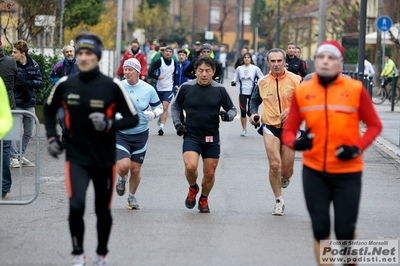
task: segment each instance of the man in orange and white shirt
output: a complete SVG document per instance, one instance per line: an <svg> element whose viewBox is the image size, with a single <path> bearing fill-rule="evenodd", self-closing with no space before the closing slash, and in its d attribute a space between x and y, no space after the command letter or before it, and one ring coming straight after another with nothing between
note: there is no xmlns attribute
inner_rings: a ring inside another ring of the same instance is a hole
<svg viewBox="0 0 400 266"><path fill-rule="evenodd" d="M293 173L294 157L295 152L288 147L282 146L281 139L281 134L287 118L294 89L301 82L301 77L288 71L285 67L285 62L286 54L282 49L274 48L267 52L267 61L268 65L271 70L268 74L259 80L257 86L254 90L250 102L250 111L251 115L249 119L250 123L254 125L258 125L260 116L258 113L258 106L263 102L263 110L261 116L261 126L258 132L263 135L264 143L269 163L269 179L275 198L275 206L272 215L284 215L284 209L285 207L282 195L282 189L287 187Z"/></svg>

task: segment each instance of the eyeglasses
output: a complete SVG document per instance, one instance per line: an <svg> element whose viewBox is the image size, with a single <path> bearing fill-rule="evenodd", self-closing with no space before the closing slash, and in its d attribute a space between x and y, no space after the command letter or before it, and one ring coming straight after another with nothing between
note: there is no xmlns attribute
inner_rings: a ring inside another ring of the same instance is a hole
<svg viewBox="0 0 400 266"><path fill-rule="evenodd" d="M203 50L202 53L211 53L211 51L205 50Z"/></svg>

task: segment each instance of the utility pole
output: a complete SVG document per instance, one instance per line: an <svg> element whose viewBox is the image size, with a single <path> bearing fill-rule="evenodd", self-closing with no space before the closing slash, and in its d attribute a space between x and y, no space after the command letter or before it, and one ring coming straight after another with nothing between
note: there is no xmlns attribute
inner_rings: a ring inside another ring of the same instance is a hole
<svg viewBox="0 0 400 266"><path fill-rule="evenodd" d="M319 3L319 22L318 41L318 45L325 41L326 39L326 16L327 0L320 0Z"/></svg>
<svg viewBox="0 0 400 266"><path fill-rule="evenodd" d="M376 69L375 80L379 80L380 73L382 72L382 42L381 37L382 32L378 29L377 30L376 46L375 59L375 67ZM378 3L378 11L377 18L381 17L383 12L383 0L379 0Z"/></svg>
<svg viewBox="0 0 400 266"><path fill-rule="evenodd" d="M116 46L116 56L115 68L116 70L119 65L121 60L121 47L122 29L122 14L123 4L123 0L118 0L117 19L117 27Z"/></svg>
<svg viewBox="0 0 400 266"><path fill-rule="evenodd" d="M63 44L63 40L64 30L63 32L64 24L64 8L65 4L64 0L59 0L61 1L60 10L60 25L59 40L59 44L60 48L64 46Z"/></svg>
<svg viewBox="0 0 400 266"><path fill-rule="evenodd" d="M242 7L241 11L242 13L241 28L241 49L243 49L244 45L244 2L246 1L242 0Z"/></svg>
<svg viewBox="0 0 400 266"><path fill-rule="evenodd" d="M209 6L208 21L208 31L211 31L211 12L212 4L212 0L209 0Z"/></svg>
<svg viewBox="0 0 400 266"><path fill-rule="evenodd" d="M254 26L253 42L253 46L256 53L258 52L258 0L255 0L254 3L254 10L253 14L254 20L253 18Z"/></svg>
<svg viewBox="0 0 400 266"><path fill-rule="evenodd" d="M195 42L195 24L196 12L197 0L193 0L193 8L192 25L192 35L191 33L192 44L196 43Z"/></svg>
<svg viewBox="0 0 400 266"><path fill-rule="evenodd" d="M275 47L278 48L279 48L280 40L280 0L278 0L277 18L276 21L276 32Z"/></svg>
<svg viewBox="0 0 400 266"><path fill-rule="evenodd" d="M240 41L239 32L240 22L239 24L240 18L240 8L241 0L237 0L236 7L237 5L236 11L237 9L236 18L237 25L236 28L236 33L235 31L236 37L236 45L235 62L239 56L239 51Z"/></svg>
<svg viewBox="0 0 400 266"><path fill-rule="evenodd" d="M366 22L367 4L367 0L361 0L360 11L360 25L359 38L359 42L358 49L359 47L358 56L358 72L364 74L364 66L365 48L365 44L366 26ZM360 80L363 80L363 77L359 77Z"/></svg>

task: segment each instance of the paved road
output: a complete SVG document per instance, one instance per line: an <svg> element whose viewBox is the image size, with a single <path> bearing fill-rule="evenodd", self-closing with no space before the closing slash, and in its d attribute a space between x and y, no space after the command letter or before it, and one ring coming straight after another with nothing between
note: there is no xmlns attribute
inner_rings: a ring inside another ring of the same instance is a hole
<svg viewBox="0 0 400 266"><path fill-rule="evenodd" d="M216 175L216 182L209 199L211 214L203 214L185 208L184 201L187 191L181 152L182 139L176 135L169 117L164 137L157 136L156 122L151 122L149 147L142 171L142 182L136 195L142 210L130 212L126 206L126 197L113 196L113 226L109 246L109 265L141 265L145 266L182 265L289 265L309 266L316 265L312 248L312 236L309 217L305 207L301 183L301 153L296 154L294 175L289 187L283 191L286 205L285 216L277 217L271 215L275 200L268 182L268 165L261 137L250 126L248 137L240 137L241 127L239 118L230 123L221 123L221 158ZM24 206L0 206L0 265L69 265L71 248L67 219L68 204L63 175L63 158L58 160L50 158L45 150L46 144L42 139L40 158L41 183L39 196L32 204ZM372 145L365 153L365 165L361 206L358 227L358 239L400 239L400 205L398 194L400 184L399 165L390 153ZM88 257L93 256L96 247L95 216L93 206L93 187L89 186L85 219L86 224L85 249ZM32 194L32 185L26 184L33 180L33 168L22 168L24 191L27 196ZM17 184L18 180L14 180L13 192L8 199L18 198ZM237 103L237 88L228 87L233 99ZM18 170L13 170L13 175L18 176ZM34 158L34 154L27 154L28 158ZM31 144L29 151L34 151Z"/></svg>

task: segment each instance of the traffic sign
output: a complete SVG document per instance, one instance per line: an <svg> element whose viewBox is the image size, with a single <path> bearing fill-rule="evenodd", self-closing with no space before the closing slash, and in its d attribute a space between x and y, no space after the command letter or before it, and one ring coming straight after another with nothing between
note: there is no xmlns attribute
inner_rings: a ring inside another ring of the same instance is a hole
<svg viewBox="0 0 400 266"><path fill-rule="evenodd" d="M383 32L389 31L392 26L392 21L390 17L386 16L382 16L380 17L379 17L376 23L377 24L377 28Z"/></svg>
<svg viewBox="0 0 400 266"><path fill-rule="evenodd" d="M212 31L206 31L205 34L205 39L208 40L213 40L214 38L214 32Z"/></svg>

